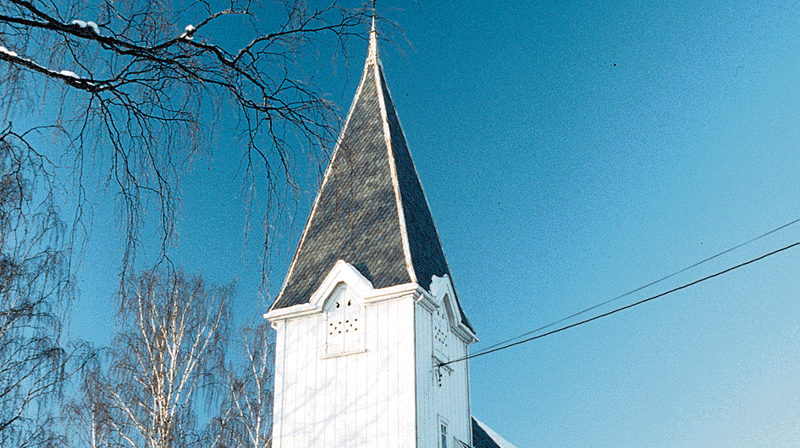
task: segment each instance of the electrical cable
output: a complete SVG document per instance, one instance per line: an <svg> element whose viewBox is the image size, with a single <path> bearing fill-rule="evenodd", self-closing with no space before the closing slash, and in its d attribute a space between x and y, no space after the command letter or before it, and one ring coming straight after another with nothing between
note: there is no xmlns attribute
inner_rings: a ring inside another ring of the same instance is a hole
<svg viewBox="0 0 800 448"><path fill-rule="evenodd" d="M482 349L473 354L476 356L481 353L516 340L530 335L563 322L630 295L668 279L735 250L781 230L794 224L800 222L800 218L794 220L742 243L695 263L680 270L632 290L605 301L582 310L556 321L550 323L525 333L497 343Z"/></svg>
<svg viewBox="0 0 800 448"><path fill-rule="evenodd" d="M573 328L628 309L681 290L705 281L722 275L737 269L756 262L794 247L800 245L800 241L794 243L726 269L667 291L610 311L545 333L489 350L487 350L443 363L438 364L437 368L452 364L506 349L569 329Z"/></svg>

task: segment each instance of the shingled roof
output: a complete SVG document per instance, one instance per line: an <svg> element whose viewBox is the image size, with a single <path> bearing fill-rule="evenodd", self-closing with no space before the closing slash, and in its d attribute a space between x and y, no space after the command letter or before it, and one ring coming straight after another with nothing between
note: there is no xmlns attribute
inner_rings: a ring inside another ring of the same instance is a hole
<svg viewBox="0 0 800 448"><path fill-rule="evenodd" d="M415 282L428 290L433 276L443 276L450 273L434 223L402 131L396 111L384 78L382 65L378 56L376 32L373 25L369 51L362 78L324 178L284 285L270 309L275 310L307 302L339 259L351 264L378 288ZM459 305L462 322L471 327Z"/></svg>
<svg viewBox="0 0 800 448"><path fill-rule="evenodd" d="M472 448L500 448L499 446L477 422L473 416L472 421L473 442Z"/></svg>

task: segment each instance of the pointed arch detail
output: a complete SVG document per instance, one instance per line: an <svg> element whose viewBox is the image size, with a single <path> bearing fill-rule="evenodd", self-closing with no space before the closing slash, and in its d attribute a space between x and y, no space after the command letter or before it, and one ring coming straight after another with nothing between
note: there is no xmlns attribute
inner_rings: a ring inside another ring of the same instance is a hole
<svg viewBox="0 0 800 448"><path fill-rule="evenodd" d="M443 277L433 276L430 289L430 292L434 299L437 308L442 308L438 312L446 321L455 334L466 343L470 344L478 341L476 335L466 323L462 320L460 310L452 284L449 275L445 274Z"/></svg>

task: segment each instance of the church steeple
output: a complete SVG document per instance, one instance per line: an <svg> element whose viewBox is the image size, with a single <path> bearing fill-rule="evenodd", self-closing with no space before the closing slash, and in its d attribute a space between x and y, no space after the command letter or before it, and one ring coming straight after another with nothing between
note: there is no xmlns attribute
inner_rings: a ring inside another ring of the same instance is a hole
<svg viewBox="0 0 800 448"><path fill-rule="evenodd" d="M441 245L386 82L378 51L377 34L373 25L363 74L282 289L266 316L275 330L275 364L273 448L416 448L469 446L473 433L469 409L468 363L460 362L441 367L446 361L465 358L469 345L477 340L458 302Z"/></svg>
<svg viewBox="0 0 800 448"><path fill-rule="evenodd" d="M393 101L387 87L378 50L377 34L373 17L368 54L361 80L282 290L271 307L271 311L307 302L339 259L353 266L377 288L413 283L429 290L433 276L442 277L450 274L438 235L401 127ZM464 325L470 326L459 306L459 314Z"/></svg>

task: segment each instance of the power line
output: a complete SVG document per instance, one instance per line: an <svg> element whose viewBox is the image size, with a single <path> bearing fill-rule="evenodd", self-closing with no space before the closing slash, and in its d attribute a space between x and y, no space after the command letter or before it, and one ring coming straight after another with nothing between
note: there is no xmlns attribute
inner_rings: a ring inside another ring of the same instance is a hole
<svg viewBox="0 0 800 448"><path fill-rule="evenodd" d="M500 346L535 333L563 322L630 295L687 271L693 268L726 254L799 222L799 218L730 248L702 260L673 273L610 299L577 312L568 316L525 333L497 343L476 352L473 356L477 356L496 347Z"/></svg>
<svg viewBox="0 0 800 448"><path fill-rule="evenodd" d="M485 350L481 352L470 355L444 363L438 364L438 368L442 367L446 365L470 359L513 347L528 342L597 320L604 317L617 313L678 291L719 276L779 253L794 247L800 245L800 241L794 243L771 252L710 275L667 291L644 299L639 301L581 321L538 335L516 342L489 350Z"/></svg>

